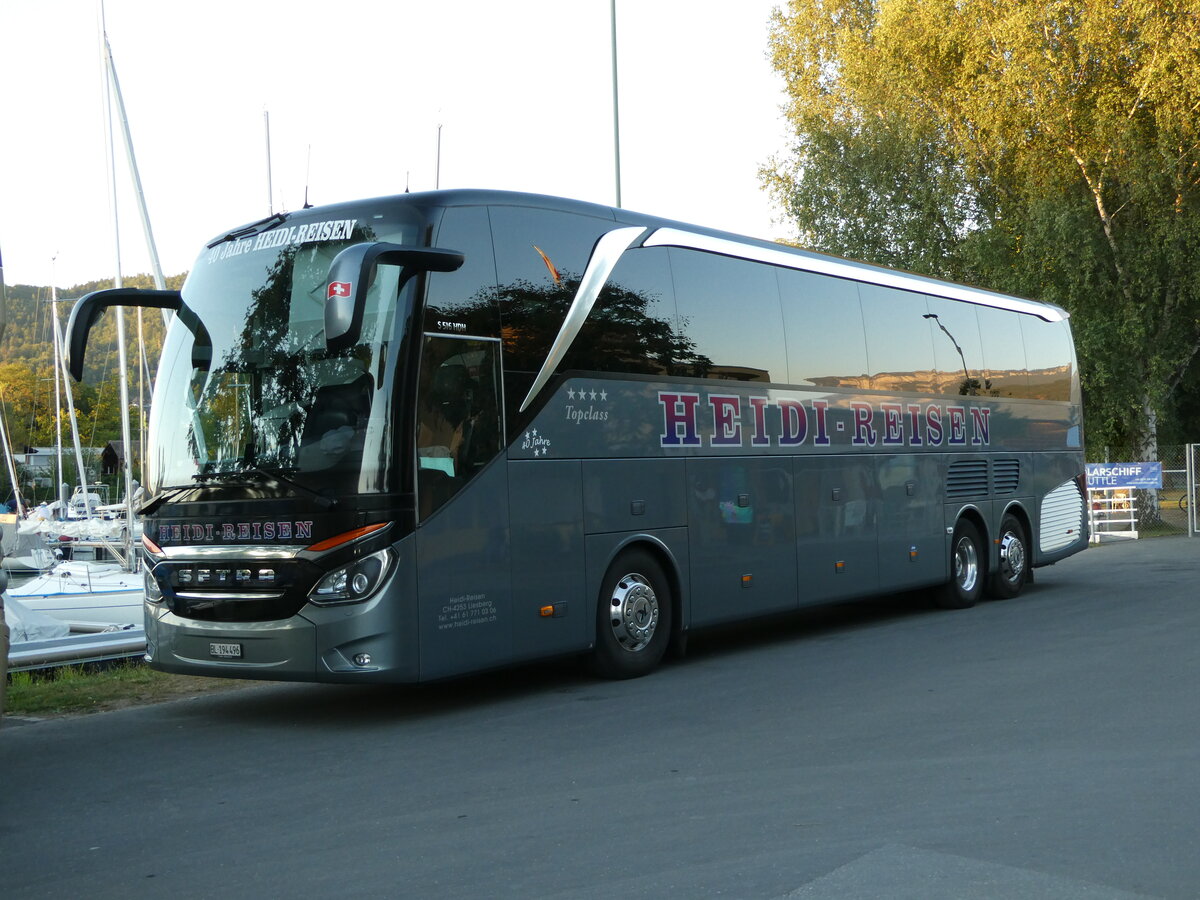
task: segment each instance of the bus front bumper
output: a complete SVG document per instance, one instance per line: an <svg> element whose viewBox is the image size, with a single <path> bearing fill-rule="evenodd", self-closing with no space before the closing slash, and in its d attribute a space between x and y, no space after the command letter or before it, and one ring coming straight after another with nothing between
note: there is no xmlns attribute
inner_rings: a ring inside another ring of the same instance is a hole
<svg viewBox="0 0 1200 900"><path fill-rule="evenodd" d="M397 630L398 624L386 612L386 604L373 603L327 608L308 605L288 619L263 622L212 622L182 618L164 606L145 602L147 647L146 657L151 667L169 673L250 679L344 683L392 683L417 681L419 673L415 642L403 638L414 633L412 629Z"/></svg>

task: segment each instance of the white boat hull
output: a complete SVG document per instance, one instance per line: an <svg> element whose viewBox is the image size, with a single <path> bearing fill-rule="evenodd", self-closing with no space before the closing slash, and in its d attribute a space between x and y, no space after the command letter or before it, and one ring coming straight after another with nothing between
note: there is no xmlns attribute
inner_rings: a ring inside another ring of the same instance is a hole
<svg viewBox="0 0 1200 900"><path fill-rule="evenodd" d="M109 625L143 625L143 613L144 585L142 573L131 573L114 564L75 562L63 562L46 572L8 589L7 593L29 608L66 622Z"/></svg>

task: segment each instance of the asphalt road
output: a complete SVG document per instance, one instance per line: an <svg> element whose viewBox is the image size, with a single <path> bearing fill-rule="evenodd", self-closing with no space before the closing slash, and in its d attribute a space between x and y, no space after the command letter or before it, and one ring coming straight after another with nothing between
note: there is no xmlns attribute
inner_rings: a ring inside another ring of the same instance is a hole
<svg viewBox="0 0 1200 900"><path fill-rule="evenodd" d="M1019 598L954 612L931 611L916 598L821 610L757 626L693 638L689 656L644 680L595 682L564 662L426 687L379 689L277 684L150 707L0 728L0 893L5 897L490 897L1103 898L1200 896L1199 541L1171 537L1092 549L1048 570Z"/></svg>

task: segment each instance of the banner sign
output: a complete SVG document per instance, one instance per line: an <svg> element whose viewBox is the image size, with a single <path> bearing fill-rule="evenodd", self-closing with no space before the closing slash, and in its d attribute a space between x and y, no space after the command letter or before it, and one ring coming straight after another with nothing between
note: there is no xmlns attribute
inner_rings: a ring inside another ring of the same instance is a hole
<svg viewBox="0 0 1200 900"><path fill-rule="evenodd" d="M1145 489L1149 488L1158 489L1162 487L1162 462L1135 462L1133 463L1086 463L1087 485L1089 489L1107 489L1124 488Z"/></svg>

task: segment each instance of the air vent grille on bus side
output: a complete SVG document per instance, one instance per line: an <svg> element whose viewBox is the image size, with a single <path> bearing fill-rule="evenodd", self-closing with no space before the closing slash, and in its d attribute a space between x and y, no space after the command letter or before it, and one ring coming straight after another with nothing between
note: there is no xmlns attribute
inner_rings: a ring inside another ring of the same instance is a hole
<svg viewBox="0 0 1200 900"><path fill-rule="evenodd" d="M1041 509L1039 533L1039 547L1042 552L1051 552L1065 548L1078 541L1084 533L1083 522L1084 504L1078 485L1073 481L1068 481L1057 487L1044 498Z"/></svg>
<svg viewBox="0 0 1200 900"><path fill-rule="evenodd" d="M1020 477L1020 464L1018 459L998 459L993 462L993 489L995 494L1010 494L1016 492Z"/></svg>
<svg viewBox="0 0 1200 900"><path fill-rule="evenodd" d="M947 477L947 486L946 495L948 499L961 498L971 496L986 496L988 492L988 480L987 461L982 459L953 462L950 466Z"/></svg>

